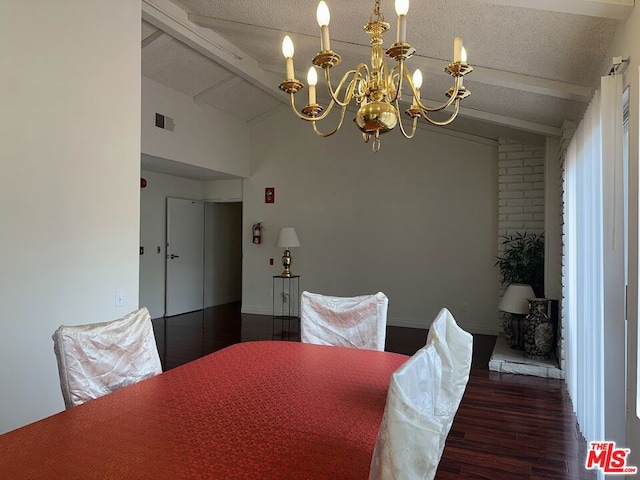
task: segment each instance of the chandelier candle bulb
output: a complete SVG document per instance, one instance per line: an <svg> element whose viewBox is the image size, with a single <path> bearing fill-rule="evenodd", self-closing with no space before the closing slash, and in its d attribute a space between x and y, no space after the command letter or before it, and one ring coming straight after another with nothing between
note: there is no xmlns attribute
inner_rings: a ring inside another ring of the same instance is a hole
<svg viewBox="0 0 640 480"><path fill-rule="evenodd" d="M414 87L418 90L421 88L423 81L423 77L420 69L416 69L413 75L412 81L413 80Z"/></svg>
<svg viewBox="0 0 640 480"><path fill-rule="evenodd" d="M460 59L461 63L466 64L467 62L467 54L466 50L464 46L461 46L461 52ZM463 85L463 81L464 77L460 75L459 80L459 86L462 87Z"/></svg>
<svg viewBox="0 0 640 480"><path fill-rule="evenodd" d="M282 45L282 52L286 60L286 68L287 76L286 78L290 80L295 78L293 61L294 49L293 43L290 37L287 34L284 38Z"/></svg>
<svg viewBox="0 0 640 480"><path fill-rule="evenodd" d="M330 20L330 13L327 5L324 1L320 1L317 8L317 22L321 29L321 51L330 51L329 29L328 28Z"/></svg>
<svg viewBox="0 0 640 480"><path fill-rule="evenodd" d="M307 81L309 86L309 105L316 105L316 93L317 75L316 71L314 67L310 67L307 77Z"/></svg>
<svg viewBox="0 0 640 480"><path fill-rule="evenodd" d="M455 37L454 40L454 63L459 62L461 61L462 51L462 41L460 37Z"/></svg>
<svg viewBox="0 0 640 480"><path fill-rule="evenodd" d="M415 89L414 102L414 106L417 106L420 95L420 89L422 85L423 81L423 77L421 72L420 69L416 69L414 72L412 79Z"/></svg>
<svg viewBox="0 0 640 480"><path fill-rule="evenodd" d="M398 16L397 41L397 43L406 43L406 16L408 12L409 0L396 0L395 5L396 12Z"/></svg>

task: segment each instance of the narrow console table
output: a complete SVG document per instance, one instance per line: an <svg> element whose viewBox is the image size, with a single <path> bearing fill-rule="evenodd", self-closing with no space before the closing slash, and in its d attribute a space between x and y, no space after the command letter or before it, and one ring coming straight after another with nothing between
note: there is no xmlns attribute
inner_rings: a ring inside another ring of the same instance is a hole
<svg viewBox="0 0 640 480"><path fill-rule="evenodd" d="M285 276L276 274L273 278L273 312L272 339L297 340L299 332L300 310L300 275ZM279 325L279 331L275 328Z"/></svg>

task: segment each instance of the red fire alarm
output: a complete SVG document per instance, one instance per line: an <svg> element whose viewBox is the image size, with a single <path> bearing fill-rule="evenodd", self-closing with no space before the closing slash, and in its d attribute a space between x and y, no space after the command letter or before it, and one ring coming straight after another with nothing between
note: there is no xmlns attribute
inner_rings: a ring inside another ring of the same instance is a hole
<svg viewBox="0 0 640 480"><path fill-rule="evenodd" d="M275 188L273 187L266 187L265 190L265 203L274 203L275 201Z"/></svg>

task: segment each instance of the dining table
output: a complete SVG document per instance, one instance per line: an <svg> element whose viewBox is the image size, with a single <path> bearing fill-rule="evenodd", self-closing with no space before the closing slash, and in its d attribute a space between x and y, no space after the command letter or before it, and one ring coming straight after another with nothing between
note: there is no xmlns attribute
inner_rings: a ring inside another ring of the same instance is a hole
<svg viewBox="0 0 640 480"><path fill-rule="evenodd" d="M191 479L366 480L385 405L391 375L409 358L404 355L389 352L279 341L255 341L236 344L138 383L4 434L0 436L0 479Z"/></svg>

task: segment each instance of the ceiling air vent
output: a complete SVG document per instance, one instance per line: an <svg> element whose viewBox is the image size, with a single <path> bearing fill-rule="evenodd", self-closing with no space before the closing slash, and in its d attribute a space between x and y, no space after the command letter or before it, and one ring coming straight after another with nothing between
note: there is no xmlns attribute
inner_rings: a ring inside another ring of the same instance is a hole
<svg viewBox="0 0 640 480"><path fill-rule="evenodd" d="M173 132L175 125L174 119L168 116L159 113L155 113L155 126L159 128L167 130Z"/></svg>

